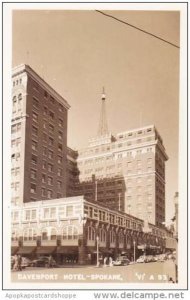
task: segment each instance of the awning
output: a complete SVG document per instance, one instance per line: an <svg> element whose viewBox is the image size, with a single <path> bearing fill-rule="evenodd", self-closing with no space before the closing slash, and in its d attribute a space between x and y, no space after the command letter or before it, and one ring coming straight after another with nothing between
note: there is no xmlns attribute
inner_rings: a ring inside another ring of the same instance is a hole
<svg viewBox="0 0 190 300"><path fill-rule="evenodd" d="M72 254L78 254L78 247L72 248L71 248L60 246L61 247L57 247L56 253L61 254L69 254L67 255Z"/></svg>
<svg viewBox="0 0 190 300"><path fill-rule="evenodd" d="M56 247L50 246L48 246L44 247L46 246L42 247L44 246L37 248L36 253L39 254L52 254L56 249Z"/></svg>
<svg viewBox="0 0 190 300"><path fill-rule="evenodd" d="M25 247L20 247L17 253L18 254L30 254L34 251L36 247L28 246L23 246Z"/></svg>
<svg viewBox="0 0 190 300"><path fill-rule="evenodd" d="M19 247L13 246L11 248L11 255L17 254L15 253L18 251Z"/></svg>

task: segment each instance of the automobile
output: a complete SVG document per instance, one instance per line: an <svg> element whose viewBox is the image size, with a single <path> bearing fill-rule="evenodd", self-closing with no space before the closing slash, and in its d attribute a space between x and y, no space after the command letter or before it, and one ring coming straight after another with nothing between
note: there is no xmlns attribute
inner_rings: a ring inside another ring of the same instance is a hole
<svg viewBox="0 0 190 300"><path fill-rule="evenodd" d="M14 263L14 256L11 256L11 269L13 269Z"/></svg>
<svg viewBox="0 0 190 300"><path fill-rule="evenodd" d="M125 256L120 256L115 260L117 261L113 261L113 265L116 266L125 266L130 264L130 260Z"/></svg>
<svg viewBox="0 0 190 300"><path fill-rule="evenodd" d="M146 258L146 256L144 255L142 256L141 256L135 261L138 263L144 263Z"/></svg>
<svg viewBox="0 0 190 300"><path fill-rule="evenodd" d="M145 257L145 262L147 263L151 262L155 262L157 260L155 260L153 255L149 255Z"/></svg>
<svg viewBox="0 0 190 300"><path fill-rule="evenodd" d="M29 267L31 264L31 259L30 259L26 257L22 257L21 267L24 268Z"/></svg>
<svg viewBox="0 0 190 300"><path fill-rule="evenodd" d="M47 267L45 268L52 267L57 267L57 263L56 262L52 257L51 262L51 267L49 264L49 257L47 256L43 256L41 257L40 257L31 261L30 266L35 267Z"/></svg>

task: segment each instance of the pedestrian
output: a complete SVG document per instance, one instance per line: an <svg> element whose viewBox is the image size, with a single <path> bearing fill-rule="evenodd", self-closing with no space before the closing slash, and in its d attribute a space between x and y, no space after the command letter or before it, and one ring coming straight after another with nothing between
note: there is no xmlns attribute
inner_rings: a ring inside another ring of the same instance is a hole
<svg viewBox="0 0 190 300"><path fill-rule="evenodd" d="M112 267L113 265L113 260L111 256L109 258L109 266Z"/></svg>
<svg viewBox="0 0 190 300"><path fill-rule="evenodd" d="M48 267L51 268L52 266L52 257L53 256L49 255L48 262Z"/></svg>
<svg viewBox="0 0 190 300"><path fill-rule="evenodd" d="M20 255L18 255L18 271L22 271L22 256Z"/></svg>
<svg viewBox="0 0 190 300"><path fill-rule="evenodd" d="M175 283L172 277L169 278L169 283Z"/></svg>
<svg viewBox="0 0 190 300"><path fill-rule="evenodd" d="M14 262L13 269L14 271L18 271L18 255L15 255L14 258Z"/></svg>
<svg viewBox="0 0 190 300"><path fill-rule="evenodd" d="M104 259L104 267L107 267L107 256L105 256Z"/></svg>

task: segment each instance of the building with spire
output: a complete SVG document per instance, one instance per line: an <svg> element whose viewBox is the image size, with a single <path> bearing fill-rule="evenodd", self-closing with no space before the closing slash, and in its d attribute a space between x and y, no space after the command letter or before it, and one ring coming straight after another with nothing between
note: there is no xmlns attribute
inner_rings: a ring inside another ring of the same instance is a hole
<svg viewBox="0 0 190 300"><path fill-rule="evenodd" d="M122 211L156 225L162 224L165 220L165 163L168 158L160 135L154 125L152 125L118 133L115 137L109 132L106 117L106 98L104 90L101 99L101 110L99 128L97 136L90 139L87 147L78 151L77 165L79 170L79 177L75 189L75 195L85 195L86 198L108 204L111 209Z"/></svg>

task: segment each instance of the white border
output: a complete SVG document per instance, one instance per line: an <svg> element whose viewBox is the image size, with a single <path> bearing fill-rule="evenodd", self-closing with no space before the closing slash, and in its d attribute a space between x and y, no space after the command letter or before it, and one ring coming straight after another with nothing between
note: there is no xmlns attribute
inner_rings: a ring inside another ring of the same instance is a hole
<svg viewBox="0 0 190 300"><path fill-rule="evenodd" d="M4 64L3 74L4 78L4 108L3 112L4 118L4 138L3 142L4 158L4 179L3 183L4 191L4 240L4 262L7 262L4 266L4 288L9 289L35 289L50 288L50 283L45 284L21 283L11 283L10 278L10 248L7 239L10 235L10 202L6 201L10 198L10 190L7 188L10 184L10 160L6 158L10 156L10 132L11 108L11 101L6 100L11 98L11 52L12 46L11 42L12 32L11 28L12 26L11 14L13 9L52 9L56 10L60 9L89 10L99 9L104 10L171 10L181 11L181 39L180 41L181 47L180 61L181 59L180 72L180 148L179 156L180 160L179 169L179 234L180 238L179 249L179 278L183 282L172 286L173 289L185 289L187 285L186 271L187 265L187 243L186 238L187 234L187 220L186 216L187 206L186 200L187 196L187 175L185 171L187 166L186 156L187 158L187 143L186 138L187 134L187 130L186 126L187 122L187 86L186 82L187 48L187 24L186 3L137 3L118 3L77 3L73 4L69 3L36 3L4 3L3 24L4 22L3 34L4 38L3 42ZM138 289L142 287L144 289L161 289L163 290L171 288L171 284L150 284L150 283L139 285L141 284L120 284L114 283L114 289ZM81 284L64 284L64 287L68 289L84 288L89 289L113 288L113 284L95 284L91 283ZM63 283L53 283L51 288L56 289L63 289Z"/></svg>

